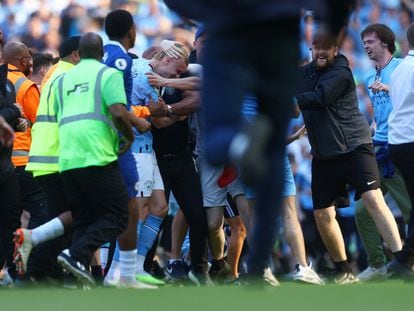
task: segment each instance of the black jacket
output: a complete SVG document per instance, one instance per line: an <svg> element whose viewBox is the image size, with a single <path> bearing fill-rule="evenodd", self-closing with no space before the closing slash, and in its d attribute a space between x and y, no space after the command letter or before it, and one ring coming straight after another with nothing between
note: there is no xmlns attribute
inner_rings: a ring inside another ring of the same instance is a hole
<svg viewBox="0 0 414 311"><path fill-rule="evenodd" d="M13 84L7 79L7 65L0 65L0 114L12 127L20 116L20 112L18 108L14 105L15 101L15 93ZM7 180L14 171L14 166L11 160L12 148L6 148L0 144L0 184Z"/></svg>
<svg viewBox="0 0 414 311"><path fill-rule="evenodd" d="M316 70L313 62L306 65L301 68L301 77L300 81L299 92L296 96L299 106L302 112L312 149L313 156L319 159L327 159L342 154L348 153L352 151L361 144L371 144L372 142L369 126L367 121L358 108L358 102L354 80L348 61L345 56L339 54L336 58L334 64L329 68L323 72Z"/></svg>

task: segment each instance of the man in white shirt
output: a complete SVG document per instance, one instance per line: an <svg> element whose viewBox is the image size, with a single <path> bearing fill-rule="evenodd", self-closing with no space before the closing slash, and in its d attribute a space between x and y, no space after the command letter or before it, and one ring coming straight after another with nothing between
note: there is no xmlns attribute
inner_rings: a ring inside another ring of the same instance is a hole
<svg viewBox="0 0 414 311"><path fill-rule="evenodd" d="M411 24L407 31L407 38L410 50L408 54L400 65L396 69L391 76L390 89L390 95L393 108L389 116L389 127L388 138L392 160L401 172L407 187L412 204L414 201L414 161L412 160L414 156L414 24ZM408 233L402 250L388 266L388 271L390 275L398 277L408 277L413 278L414 274L411 269L412 262L410 259L414 249L414 212L411 208L410 217L408 223Z"/></svg>

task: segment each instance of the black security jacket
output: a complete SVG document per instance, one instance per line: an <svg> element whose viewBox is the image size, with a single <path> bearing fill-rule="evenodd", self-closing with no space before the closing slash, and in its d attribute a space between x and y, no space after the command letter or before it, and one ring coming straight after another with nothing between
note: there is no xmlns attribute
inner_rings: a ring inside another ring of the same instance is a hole
<svg viewBox="0 0 414 311"><path fill-rule="evenodd" d="M15 96L14 87L12 83L7 80L7 65L0 65L0 114L12 127L20 116L20 112L18 108L14 104L15 100ZM14 170L14 167L12 163L11 158L12 149L4 147L0 144L0 184L7 180Z"/></svg>
<svg viewBox="0 0 414 311"><path fill-rule="evenodd" d="M334 64L325 71L317 71L313 62L302 67L300 71L301 72L299 89L299 93L295 96L301 109L312 149L313 156L319 159L328 159L341 154L349 153L361 144L371 144L372 142L368 123L358 108L358 100L353 76L348 61L344 55L340 54L335 59Z"/></svg>

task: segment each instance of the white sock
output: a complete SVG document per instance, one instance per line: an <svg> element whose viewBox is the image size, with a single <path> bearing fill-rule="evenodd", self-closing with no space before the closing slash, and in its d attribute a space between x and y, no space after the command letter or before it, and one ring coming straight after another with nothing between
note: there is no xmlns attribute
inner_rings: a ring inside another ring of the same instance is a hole
<svg viewBox="0 0 414 311"><path fill-rule="evenodd" d="M31 233L32 245L35 246L41 243L55 238L60 236L64 234L64 227L62 223L59 218L55 218L39 226L34 229L31 230Z"/></svg>
<svg viewBox="0 0 414 311"><path fill-rule="evenodd" d="M110 248L105 247L101 247L100 250L100 256L101 266L103 270L105 269L108 261L109 249Z"/></svg>
<svg viewBox="0 0 414 311"><path fill-rule="evenodd" d="M107 280L117 282L119 279L120 270L119 268L120 264L118 261L114 260L113 260L110 267L108 272L105 278Z"/></svg>
<svg viewBox="0 0 414 311"><path fill-rule="evenodd" d="M136 274L142 274L146 273L144 269L144 266L145 256L144 256L137 254L136 270Z"/></svg>
<svg viewBox="0 0 414 311"><path fill-rule="evenodd" d="M134 250L132 250L124 251L120 250L120 276L125 279L128 278L134 278L135 274L136 260L137 260L136 256L137 252L135 248Z"/></svg>

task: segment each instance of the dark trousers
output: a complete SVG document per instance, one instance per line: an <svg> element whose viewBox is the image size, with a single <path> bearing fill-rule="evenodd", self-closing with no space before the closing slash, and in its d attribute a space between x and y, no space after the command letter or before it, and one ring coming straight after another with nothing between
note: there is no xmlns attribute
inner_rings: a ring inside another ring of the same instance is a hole
<svg viewBox="0 0 414 311"><path fill-rule="evenodd" d="M20 219L22 211L19 193L19 186L15 172L6 180L0 184L0 270L7 261L8 271L12 278L15 278L16 274L16 270L13 261L13 254L14 250L13 235L14 231L20 227Z"/></svg>
<svg viewBox="0 0 414 311"><path fill-rule="evenodd" d="M411 202L412 205L414 201L414 143L406 143L408 144L394 145L390 145L390 152L392 160L398 169L401 173L408 191ZM397 256L398 260L403 263L414 263L414 210L412 207L407 224L408 224L408 232L401 254Z"/></svg>
<svg viewBox="0 0 414 311"><path fill-rule="evenodd" d="M59 253L64 249L69 248L71 233L66 231L64 235L38 245L32 252L28 262L27 274L34 277L38 280L40 280L46 277L60 278L62 275L56 259ZM55 173L36 177L36 178L45 194L47 203L48 221L69 210L69 208L65 194L61 177L59 173Z"/></svg>
<svg viewBox="0 0 414 311"><path fill-rule="evenodd" d="M128 221L128 197L125 185L116 161L106 166L93 166L65 171L61 174L66 196L68 200L68 204L72 212L73 224L73 233L70 251L71 256L86 266L89 266L93 253L102 245L109 241L113 240L118 236L126 229Z"/></svg>
<svg viewBox="0 0 414 311"><path fill-rule="evenodd" d="M228 161L229 146L234 136L240 129L241 120L240 109L243 97L248 94L255 95L258 101L258 111L269 118L274 129L265 154L269 164L267 175L255 186L258 196L255 212L255 223L252 230L251 256L248 261L249 273L261 275L273 248L277 230L275 226L281 203L280 195L283 187L283 163L287 123L291 116L293 96L296 90L299 55L298 51L299 21L295 18L285 20L276 20L257 22L251 25L247 21L238 27L222 29L209 33L204 51L203 92L203 109L206 135L205 140L207 156L210 162L217 165Z"/></svg>
<svg viewBox="0 0 414 311"><path fill-rule="evenodd" d="M20 196L22 204L23 210L24 210L30 213L30 220L28 226L29 230L39 226L43 224L48 220L47 209L47 205L46 201L45 194L42 190L40 185L37 180L33 177L32 173L26 171L24 166L17 166L16 169L16 173L19 184L20 190Z"/></svg>
<svg viewBox="0 0 414 311"><path fill-rule="evenodd" d="M193 271L197 273L203 273L207 271L207 222L205 210L203 206L203 200L200 180L195 168L194 162L189 152L175 158L166 160L159 157L157 158L160 171L164 184L166 197L168 202L170 192L172 191L178 203L184 214L189 225L191 264Z"/></svg>

